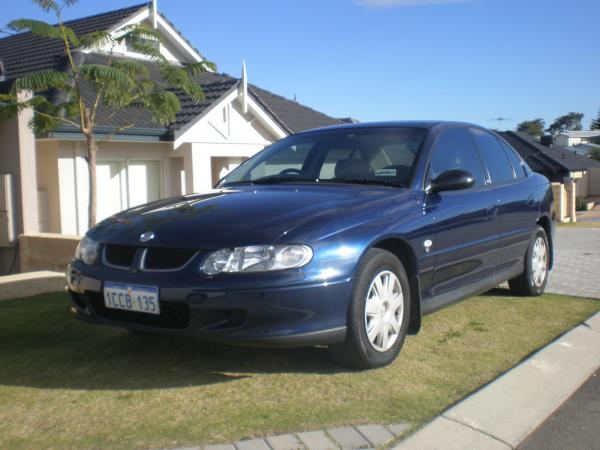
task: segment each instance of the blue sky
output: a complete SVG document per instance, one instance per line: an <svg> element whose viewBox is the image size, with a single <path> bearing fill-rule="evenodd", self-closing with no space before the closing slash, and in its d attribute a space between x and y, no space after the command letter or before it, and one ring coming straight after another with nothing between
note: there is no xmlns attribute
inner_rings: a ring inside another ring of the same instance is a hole
<svg viewBox="0 0 600 450"><path fill-rule="evenodd" d="M239 77L243 58L247 62L249 81L289 98L296 94L300 102L336 117L352 116L364 121L406 119L447 119L472 121L491 128L499 125L490 118L501 116L514 119L503 124L502 128L513 128L517 121L542 117L549 123L555 118L570 111L584 112L586 129L600 107L600 58L598 30L599 0L251 0L158 0L158 7L205 56L216 63L220 71ZM65 12L70 19L136 4L139 0L81 0ZM31 1L21 0L5 4L2 17L7 21L17 17L48 18Z"/></svg>

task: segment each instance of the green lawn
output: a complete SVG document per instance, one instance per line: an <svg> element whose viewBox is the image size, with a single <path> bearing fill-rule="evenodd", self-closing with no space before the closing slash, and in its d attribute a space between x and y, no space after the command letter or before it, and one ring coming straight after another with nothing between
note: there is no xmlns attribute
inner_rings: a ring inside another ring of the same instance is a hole
<svg viewBox="0 0 600 450"><path fill-rule="evenodd" d="M199 343L192 340L162 337L139 337L122 330L79 322L67 315L67 299L65 293L0 303L0 448L163 448L232 440L275 433L370 422L384 423L406 421L417 427L470 392L518 363L521 359L600 309L599 301L550 295L539 298L513 298L498 290L426 317L420 335L408 338L399 359L390 367L366 372L348 372L331 364L324 349L269 350L237 348Z"/></svg>
<svg viewBox="0 0 600 450"><path fill-rule="evenodd" d="M557 222L557 226L563 228L600 228L600 222L586 221L579 221L577 222Z"/></svg>

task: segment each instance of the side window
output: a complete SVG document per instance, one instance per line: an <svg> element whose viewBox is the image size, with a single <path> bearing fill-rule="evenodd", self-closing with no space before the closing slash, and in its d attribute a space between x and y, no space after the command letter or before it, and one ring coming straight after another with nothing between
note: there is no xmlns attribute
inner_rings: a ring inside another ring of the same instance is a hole
<svg viewBox="0 0 600 450"><path fill-rule="evenodd" d="M444 130L436 139L430 160L429 175L429 179L433 180L444 171L454 169L461 169L467 171L476 179L475 186L482 186L485 181L484 173L481 164L477 151L466 129L461 127Z"/></svg>
<svg viewBox="0 0 600 450"><path fill-rule="evenodd" d="M471 128L470 131L480 151L485 166L487 167L492 183L499 184L514 180L515 177L513 168L503 148L496 137L490 133L479 129Z"/></svg>
<svg viewBox="0 0 600 450"><path fill-rule="evenodd" d="M527 176L527 174L524 162L521 158L517 153L515 149L513 148L507 143L501 140L500 142L504 148L508 157L511 162L515 172L516 178L523 178Z"/></svg>

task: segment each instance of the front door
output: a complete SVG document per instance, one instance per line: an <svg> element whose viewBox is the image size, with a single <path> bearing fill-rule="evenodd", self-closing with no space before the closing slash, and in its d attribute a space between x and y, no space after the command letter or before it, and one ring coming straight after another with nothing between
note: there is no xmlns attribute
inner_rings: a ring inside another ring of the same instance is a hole
<svg viewBox="0 0 600 450"><path fill-rule="evenodd" d="M435 236L431 247L435 257L431 305L424 304L424 310L429 311L443 307L448 302L453 301L462 289L471 289L478 283L485 283L488 278L494 275L495 253L497 249L500 232L499 210L495 191L487 183L479 156L466 128L456 127L443 131L437 138L432 149L428 173L428 180L432 180L446 170L461 169L470 172L475 179L475 185L469 189L428 194L427 214L432 214L435 225Z"/></svg>

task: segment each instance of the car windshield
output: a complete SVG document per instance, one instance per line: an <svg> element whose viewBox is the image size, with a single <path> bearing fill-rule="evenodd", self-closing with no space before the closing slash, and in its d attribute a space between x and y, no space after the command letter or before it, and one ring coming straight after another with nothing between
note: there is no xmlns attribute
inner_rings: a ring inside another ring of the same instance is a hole
<svg viewBox="0 0 600 450"><path fill-rule="evenodd" d="M390 186L406 186L410 179L415 161L427 133L427 129L408 127L367 127L330 130L294 135L277 142L251 158L228 175L219 183L220 187L236 184L268 184L298 182L325 183L375 184Z"/></svg>

